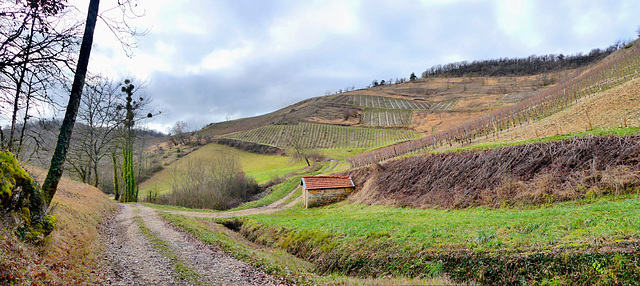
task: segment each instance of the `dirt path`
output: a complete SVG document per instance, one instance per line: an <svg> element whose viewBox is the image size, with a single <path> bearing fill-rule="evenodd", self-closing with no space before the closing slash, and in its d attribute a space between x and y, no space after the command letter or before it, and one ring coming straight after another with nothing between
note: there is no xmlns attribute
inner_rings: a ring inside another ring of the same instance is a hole
<svg viewBox="0 0 640 286"><path fill-rule="evenodd" d="M222 212L203 212L183 211L163 210L163 212L182 215L194 217L211 218L218 217L218 218L250 215L257 214L267 214L282 210L289 208L293 206L302 199L302 196L296 198L287 204L286 202L293 196L297 189L294 190L281 199L269 205L264 206L260 207L236 211Z"/></svg>
<svg viewBox="0 0 640 286"><path fill-rule="evenodd" d="M112 220L105 234L106 260L110 263L105 276L104 285L279 285L284 283L246 263L232 258L216 247L204 244L188 235L171 227L159 217L154 209L137 204L121 204L118 215Z"/></svg>

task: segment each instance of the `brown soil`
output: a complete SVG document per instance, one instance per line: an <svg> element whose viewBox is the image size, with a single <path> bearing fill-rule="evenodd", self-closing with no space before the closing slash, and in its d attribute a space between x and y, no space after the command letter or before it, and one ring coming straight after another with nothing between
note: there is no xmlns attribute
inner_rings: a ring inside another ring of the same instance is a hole
<svg viewBox="0 0 640 286"><path fill-rule="evenodd" d="M429 135L450 129L472 119L477 118L485 114L486 112L435 112L426 112L416 111L413 116L411 128L417 131L424 132Z"/></svg>

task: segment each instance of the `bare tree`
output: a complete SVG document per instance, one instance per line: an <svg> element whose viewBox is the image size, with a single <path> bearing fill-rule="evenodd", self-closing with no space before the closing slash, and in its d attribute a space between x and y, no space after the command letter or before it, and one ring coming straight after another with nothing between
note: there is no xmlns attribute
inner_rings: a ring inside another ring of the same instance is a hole
<svg viewBox="0 0 640 286"><path fill-rule="evenodd" d="M119 91L120 85L109 79L99 75L90 78L86 86L81 102L78 114L78 119L81 125L77 127L77 136L82 140L73 140L67 160L72 167L72 172L76 172L85 183L89 183L93 175L93 186L98 187L100 181L98 167L104 157L114 152L113 149L117 149L116 139L117 137L117 129L122 122L121 112L117 107L122 100L121 95Z"/></svg>
<svg viewBox="0 0 640 286"><path fill-rule="evenodd" d="M308 153L304 146L303 139L304 134L298 132L292 131L285 135L286 137L285 141L287 146L292 149L294 157L300 158L304 159L308 166L311 166Z"/></svg>
<svg viewBox="0 0 640 286"><path fill-rule="evenodd" d="M170 141L175 145L173 146L183 145L191 143L190 128L188 123L184 121L177 121L171 129L170 131L172 136Z"/></svg>
<svg viewBox="0 0 640 286"><path fill-rule="evenodd" d="M171 166L169 170L172 192L158 196L158 203L176 205L193 208L227 209L245 200L259 190L255 181L245 176L237 157L229 153L219 152L208 158L187 158L179 163Z"/></svg>
<svg viewBox="0 0 640 286"><path fill-rule="evenodd" d="M48 97L47 90L65 80L65 73L61 72L73 64L73 52L78 43L78 30L80 23L69 19L65 4L60 1L7 1L0 4L0 23L0 79L0 95L7 107L1 110L9 113L11 118L11 124L6 144L10 150L15 152L22 145L16 144L19 111L24 114L25 122L30 117L29 106L35 98L45 102L51 102Z"/></svg>
<svg viewBox="0 0 640 286"><path fill-rule="evenodd" d="M91 49L95 27L98 17L104 20L108 26L120 40L124 48L132 48L130 42L123 41L123 38L119 37L124 32L132 36L140 35L137 31L133 30L124 22L109 22L109 19L98 14L99 8L99 0L90 0L85 24L85 28L79 53L69 100L56 145L47 176L42 187L47 206L55 194L60 179L62 175L63 170L62 166L66 159L71 137L82 95ZM126 0L122 1L118 1L118 7L123 11L133 11L132 7L136 5L131 3L133 1ZM32 2L39 3L39 1L30 1ZM125 19L128 17L124 12ZM140 15L134 15L135 18Z"/></svg>

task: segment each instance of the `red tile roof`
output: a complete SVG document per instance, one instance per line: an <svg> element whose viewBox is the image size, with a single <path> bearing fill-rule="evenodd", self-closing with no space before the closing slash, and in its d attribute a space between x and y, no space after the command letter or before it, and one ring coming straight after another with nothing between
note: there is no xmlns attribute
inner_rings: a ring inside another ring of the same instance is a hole
<svg viewBox="0 0 640 286"><path fill-rule="evenodd" d="M342 188L355 187L350 177L346 176L308 176L306 177L302 177L302 182L304 186L307 190L329 189L338 188Z"/></svg>

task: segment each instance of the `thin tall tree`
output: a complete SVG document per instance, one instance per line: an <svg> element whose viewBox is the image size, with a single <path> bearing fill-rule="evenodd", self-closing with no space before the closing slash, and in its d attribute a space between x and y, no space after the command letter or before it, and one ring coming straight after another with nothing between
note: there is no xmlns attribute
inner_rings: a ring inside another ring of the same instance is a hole
<svg viewBox="0 0 640 286"><path fill-rule="evenodd" d="M98 15L99 5L100 0L90 0L87 18L78 60L77 67L75 73L70 96L62 126L60 128L60 132L56 146L47 175L42 187L46 205L49 205L56 192L58 184L63 173L62 165L65 161L69 145L69 141L71 137L81 99L92 46L94 33Z"/></svg>

